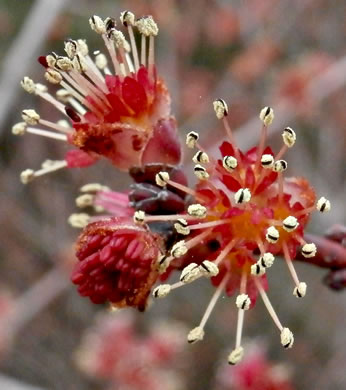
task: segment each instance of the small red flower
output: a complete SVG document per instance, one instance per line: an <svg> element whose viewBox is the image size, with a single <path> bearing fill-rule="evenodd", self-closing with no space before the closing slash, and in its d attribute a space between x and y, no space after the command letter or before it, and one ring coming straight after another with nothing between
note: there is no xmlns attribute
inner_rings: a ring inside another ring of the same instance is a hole
<svg viewBox="0 0 346 390"><path fill-rule="evenodd" d="M217 374L217 378L220 385L217 389L230 390L293 390L294 388L290 379L290 369L283 366L278 366L273 364L267 359L264 347L260 344L250 344L247 350L248 352L243 361L236 367L221 366Z"/></svg>
<svg viewBox="0 0 346 390"><path fill-rule="evenodd" d="M114 389L119 387L135 390L153 390L178 388L175 382L170 383L171 374L180 375L173 367L177 357L181 354L183 347L181 332L185 331L179 323L156 321L155 325L150 328L150 333L144 336L137 333L135 326L135 317L129 312L120 315L101 315L92 329L87 331L83 338L82 344L77 352L77 362L81 369L91 376L108 380L114 385Z"/></svg>
<svg viewBox="0 0 346 390"><path fill-rule="evenodd" d="M283 172L287 169L287 162L281 158L296 142L296 133L289 127L285 128L282 134L284 144L278 153L274 154L270 148L265 146L268 127L274 119L273 109L266 107L260 112L260 118L263 123L259 145L244 153L236 146L230 126L227 119L228 109L226 104L221 98L214 102L215 115L223 121L229 140L222 143L220 147L221 159L210 157L199 143L199 135L193 131L188 134L186 141L188 147L198 149L193 158L195 174L198 180L196 187L192 189L173 180L168 172L163 171L156 174L156 184L165 188L178 188L193 197L194 203L188 205L187 212L172 215L143 217L144 222L160 220L172 221L181 239L172 246L170 253L159 261L161 272L170 272L179 265L183 267L179 283L159 285L153 292L154 297L160 298L165 296L175 289L204 276L210 278L216 290L199 325L189 332L188 341L192 343L203 339L206 322L223 290L229 296L240 290L235 302L238 309L238 321L235 348L229 356L229 364L236 364L242 359L243 353L241 342L244 312L253 306L258 294L262 297L264 303L280 332L282 345L286 348L292 347L294 340L292 331L282 325L266 294L267 282L265 273L273 265L276 255L283 255L294 283L293 294L299 298L305 297L307 285L300 281L293 265L293 260L300 246L304 257L313 257L317 251L314 243L307 243L304 239L304 229L313 210L324 212L330 210L330 202L322 197L315 206L315 193L306 180L299 178L286 179Z"/></svg>
<svg viewBox="0 0 346 390"><path fill-rule="evenodd" d="M78 239L76 255L79 261L74 268L71 278L72 282L78 286L78 292L83 296L88 296L93 303L101 303L110 302L117 307L133 306L141 311L145 309L148 296L153 285L157 280L158 274L156 261L162 246L161 238L141 227L134 225L131 219L111 217L88 225Z"/></svg>
<svg viewBox="0 0 346 390"><path fill-rule="evenodd" d="M103 38L108 54L108 58L100 52L92 60L85 40L65 40L66 57L52 53L44 57L40 57L39 62L46 68L45 77L48 82L61 86L55 97L49 93L46 87L40 84L36 84L26 76L21 83L26 92L37 95L50 103L68 119L56 123L43 119L35 110L29 109L22 112L23 122L16 124L13 128L13 133L17 135L29 133L67 142L79 149L68 152L64 160L46 163L37 172L29 169L21 174L22 183L27 183L37 177L62 168L84 167L93 164L101 157L106 158L119 169L126 171L133 166L141 166L152 162L172 164L180 163L181 149L177 133L176 121L170 114L171 99L164 81L157 76L154 58L154 39L158 32L158 28L151 15L136 20L131 12L122 12L120 19L128 31L129 43L121 31L116 29L116 21L111 18L102 19L96 16L90 17L90 27ZM141 47L137 48L134 33L134 26L138 29L141 39Z"/></svg>

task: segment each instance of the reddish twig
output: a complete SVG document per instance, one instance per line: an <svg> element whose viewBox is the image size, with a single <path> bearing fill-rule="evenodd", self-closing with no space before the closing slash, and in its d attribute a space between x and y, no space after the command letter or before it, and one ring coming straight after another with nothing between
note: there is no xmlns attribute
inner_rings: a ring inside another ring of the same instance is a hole
<svg viewBox="0 0 346 390"><path fill-rule="evenodd" d="M318 249L316 256L312 258L306 258L300 253L297 254L296 260L303 262L307 264L311 264L322 268L326 268L330 270L323 280L326 285L335 290L341 290L346 287L346 226L340 225L333 225L326 233L324 237L310 234L305 235L306 242L314 242Z"/></svg>

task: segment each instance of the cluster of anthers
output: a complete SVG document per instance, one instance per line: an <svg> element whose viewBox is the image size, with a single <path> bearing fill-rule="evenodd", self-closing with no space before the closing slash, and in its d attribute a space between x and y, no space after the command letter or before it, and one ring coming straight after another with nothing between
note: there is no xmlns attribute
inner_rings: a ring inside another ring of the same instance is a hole
<svg viewBox="0 0 346 390"><path fill-rule="evenodd" d="M170 97L163 81L157 77L154 56L154 41L159 29L151 16L146 16L136 20L133 13L125 10L120 17L121 24L128 30L129 42L123 33L116 28L116 19L108 17L104 20L97 16L92 16L89 21L92 30L103 38L108 57L100 51L95 51L92 56L84 39L69 39L64 42L65 57L54 53L39 57L39 62L45 69L44 77L50 83L61 88L57 90L55 96L49 92L47 87L26 77L20 82L25 91L41 98L49 103L66 118L53 122L41 117L34 109L23 109L22 114L23 121L13 126L12 131L15 135L33 134L67 143L76 148L68 151L64 159L59 161L45 160L39 170L27 169L21 173L21 181L25 184L40 176L64 168L85 167L91 165L101 157L107 158L119 169L126 170L132 166L155 162L175 164L180 161L180 145L177 135L175 119L170 114ZM140 49L137 48L135 37L137 27L141 42Z"/></svg>
<svg viewBox="0 0 346 390"><path fill-rule="evenodd" d="M229 296L239 289L235 304L238 309L238 316L235 347L228 359L230 364L236 364L241 360L244 352L241 344L244 313L254 305L256 296L260 295L281 336L281 344L286 348L291 348L295 339L290 329L282 325L266 293L267 286L266 271L273 265L276 255L283 255L294 283L293 294L299 298L305 297L307 284L299 280L292 261L299 247L305 257L313 257L317 250L314 243L309 243L304 240L304 228L312 211L317 210L323 213L330 210L330 202L322 196L316 203L314 192L304 179L284 178L284 172L287 168L287 162L282 159L287 150L293 146L296 140L296 132L287 126L282 133L283 145L279 152L275 155L269 147L265 147L268 127L274 119L273 109L265 106L259 115L263 124L259 145L244 154L238 149L227 117L228 107L224 100L219 99L214 102L214 108L217 118L223 121L228 139L220 148L222 159L217 160L208 155L199 142L199 135L193 131L187 134L186 143L188 148L198 149L192 159L195 164L194 172L198 180L195 190L172 180L167 172L163 171L156 174L156 185L166 188L175 188L193 197L195 203L189 205L186 213L174 215L147 216L142 210L135 211L134 220L138 225L156 221L172 221L177 233L183 238L172 246L168 255L160 257L159 263L161 274L178 258L182 258L185 266L181 273L180 280L173 284L161 284L152 291L155 298L164 298L172 291L203 277L211 278L212 282L217 288L208 305L199 325L190 331L187 339L190 344L203 339L205 325L215 305L224 290ZM189 260L188 252L192 249L205 244L212 240L217 243L216 250L210 251L210 258Z"/></svg>

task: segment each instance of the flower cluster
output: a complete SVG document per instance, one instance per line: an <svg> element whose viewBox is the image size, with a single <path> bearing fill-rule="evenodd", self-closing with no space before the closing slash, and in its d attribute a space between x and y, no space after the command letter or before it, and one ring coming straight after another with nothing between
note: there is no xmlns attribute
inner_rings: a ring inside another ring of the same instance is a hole
<svg viewBox="0 0 346 390"><path fill-rule="evenodd" d="M297 275L293 263L298 249L305 258L315 257L317 249L315 244L304 240L304 230L313 211L326 212L330 210L330 203L325 197L316 200L314 191L304 178L287 178L285 174L288 164L283 158L296 141L296 132L288 126L282 132L283 145L276 154L267 144L267 131L275 117L272 107L263 107L259 116L262 126L259 144L244 153L238 147L228 119L229 109L223 98L213 102L216 117L223 123L227 139L219 146L220 156L211 156L200 141L198 132L190 131L185 138L187 147L195 150L193 170L197 180L195 186L189 186L181 167L176 166L180 159L181 152L176 136L175 120L169 114L169 97L163 82L157 78L154 63L154 38L159 30L151 16L135 20L133 14L127 11L121 14L121 22L128 30L130 44L126 41L122 33L115 28L115 20L111 18L104 19L94 16L90 19L91 28L102 36L116 74L111 76L105 56L97 52L95 62L90 59L85 41L65 41L66 58L51 54L39 60L46 68L46 79L63 87L57 94L64 99L64 105L54 98L42 87L25 78L22 83L25 89L46 99L71 119L72 125L67 127L44 120L33 110L23 110L24 123L17 124L13 130L16 134L30 133L43 135L67 141L78 147L61 162L45 163L41 170L22 172L22 182L64 166L85 166L103 155L119 168L128 170L135 182L128 193L114 192L99 184L90 184L81 189L83 194L77 198L77 207L92 207L102 215L92 216L88 213L74 214L70 217L71 225L84 228L77 242L77 263L71 277L81 295L89 297L94 303L109 302L117 308L129 306L144 310L151 290L154 298L163 298L176 289L203 277L210 279L215 291L198 326L189 331L188 342L193 343L203 339L205 326L219 298L224 292L229 296L236 294L235 302L238 312L235 346L228 359L233 366L242 359L244 352L241 341L245 312L254 306L257 296L261 297L280 334L281 344L286 348L291 348L294 341L293 332L281 323L266 293L268 287L266 272L273 266L276 256L283 256L293 280L293 294L298 298L305 297L307 286ZM166 280L175 270L181 270L180 281L153 286L159 279ZM137 27L141 36L141 51L140 56L135 43L133 26ZM63 134L31 127L41 124Z"/></svg>
<svg viewBox="0 0 346 390"><path fill-rule="evenodd" d="M247 346L247 354L243 361L236 367L231 367L223 365L219 368L216 376L218 385L216 388L226 390L230 389L235 390L293 390L294 388L291 382L291 372L290 368L283 365L276 365L267 359L265 347L264 347L261 342L251 342L249 346Z"/></svg>
<svg viewBox="0 0 346 390"><path fill-rule="evenodd" d="M38 59L45 69L45 78L48 82L61 88L56 91L56 97L49 93L47 87L34 81L27 76L20 82L25 91L34 94L47 101L66 118L55 123L43 118L33 109L26 109L22 111L23 122L17 123L12 130L15 135L34 134L65 142L75 147L68 152L63 160L59 161L46 160L38 171L28 169L22 172L21 179L23 183L27 183L37 177L62 168L85 167L104 157L121 170L154 162L175 164L179 163L181 154L175 120L170 114L170 97L163 80L157 77L154 56L154 41L159 29L152 17L148 16L136 20L132 12L124 11L120 18L121 24L128 30L129 43L122 32L116 28L116 20L112 18L101 19L97 16L92 16L89 21L92 29L102 37L110 60L110 64L105 54L95 50L93 60L86 42L82 39L65 41L66 56L60 56L53 52ZM141 46L138 50L133 27L136 27L141 37Z"/></svg>
<svg viewBox="0 0 346 390"><path fill-rule="evenodd" d="M135 320L131 313L114 313L101 316L91 330L87 331L83 338L82 343L76 354L76 361L80 368L90 376L111 381L114 389L122 387L133 390L147 390L163 389L170 390L182 388L179 377L174 369L174 364L183 351L183 346L181 334L184 330L180 323L157 322L148 335L139 336L135 326Z"/></svg>

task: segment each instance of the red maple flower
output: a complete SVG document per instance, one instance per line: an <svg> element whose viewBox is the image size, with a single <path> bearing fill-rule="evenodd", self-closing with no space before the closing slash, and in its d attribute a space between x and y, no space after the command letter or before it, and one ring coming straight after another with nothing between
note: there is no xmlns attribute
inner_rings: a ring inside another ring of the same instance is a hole
<svg viewBox="0 0 346 390"><path fill-rule="evenodd" d="M217 379L219 384L218 389L229 390L229 389L236 390L293 390L294 388L290 379L290 368L282 365L279 366L274 364L268 360L264 346L259 343L252 343L247 347L248 354L237 367L221 366L217 374Z"/></svg>
<svg viewBox="0 0 346 390"><path fill-rule="evenodd" d="M120 315L114 314L100 316L94 326L87 331L77 352L77 363L84 372L93 377L109 380L115 389L120 387L135 390L151 390L180 388L174 380L171 374L180 375L174 368L174 365L183 348L181 333L185 331L181 324L173 322L156 321L150 329L150 333L146 335L139 335L135 327L135 318L130 311Z"/></svg>
<svg viewBox="0 0 346 390"><path fill-rule="evenodd" d="M122 32L116 29L116 21L112 18L102 19L96 16L91 17L89 21L92 29L103 37L111 63L104 54L97 52L94 61L90 56L88 46L84 40L65 40L66 57L52 53L44 57L40 57L39 62L46 68L45 77L48 82L62 87L53 97L44 85L34 83L30 78L25 77L21 84L25 90L46 100L67 117L68 121L51 122L42 118L34 109L22 110L23 122L16 124L13 128L13 133L17 135L28 133L47 137L67 142L79 149L68 152L64 160L44 163L43 168L35 172L29 168L21 174L22 181L26 183L43 174L67 167L84 167L92 164L101 157L105 157L118 168L125 171L134 166L140 166L154 162L176 164L180 162L181 152L175 119L170 114L171 99L163 80L157 76L154 58L154 38L158 33L158 28L151 15L136 20L131 12L126 11L121 14L120 20L127 29L130 41L128 42ZM137 48L133 27L137 27L141 38L141 49Z"/></svg>
<svg viewBox="0 0 346 390"><path fill-rule="evenodd" d="M244 316L244 311L252 308L259 293L281 334L281 343L286 348L293 346L293 333L282 325L271 304L265 290L267 289L266 270L272 266L276 255L282 255L285 259L294 283L293 293L297 298L305 297L307 284L300 281L294 268L293 260L299 247L302 246L302 254L306 257L313 257L317 251L314 243L307 243L304 239L304 230L312 211L316 209L322 212L330 210L330 202L322 197L315 206L315 193L306 180L299 178L286 179L283 172L287 169L287 162L282 158L289 148L293 146L296 140L296 134L290 127L285 128L282 134L284 143L280 151L276 154L266 145L267 129L274 117L273 109L266 107L260 112L260 118L263 123L260 144L243 154L237 147L227 118L228 110L226 103L221 98L214 102L215 115L223 121L229 141L223 142L220 147L222 160L211 157L199 143L199 135L193 131L188 134L186 142L188 147L199 149L193 158L194 172L198 179L196 187L192 189L174 181L167 172L162 171L155 176L157 185L169 188L177 188L192 196L195 202L189 205L186 212L174 215L158 216L142 216L141 222L160 220L175 221L174 226L177 232L184 238L174 244L171 249L169 255L163 257L159 262L162 272L169 271L172 265L176 266L176 258L184 267L178 283L159 285L153 292L154 297L164 297L174 289L191 282L203 276L210 277L216 290L199 325L188 334L188 342L195 342L204 338L204 325L222 292L231 295L240 290L235 302L239 312L235 348L229 356L229 364L236 364L242 359L243 353L241 339ZM200 256L202 248L206 248L207 260Z"/></svg>
<svg viewBox="0 0 346 390"><path fill-rule="evenodd" d="M92 302L99 304L108 301L117 307L133 306L141 311L145 309L148 296L153 285L157 280L158 274L156 261L162 248L162 241L159 236L149 232L145 229L134 225L131 219L124 217L112 217L89 224L78 238L76 255L79 261L74 268L71 278L72 282L78 285L78 292L83 296L88 296Z"/></svg>

